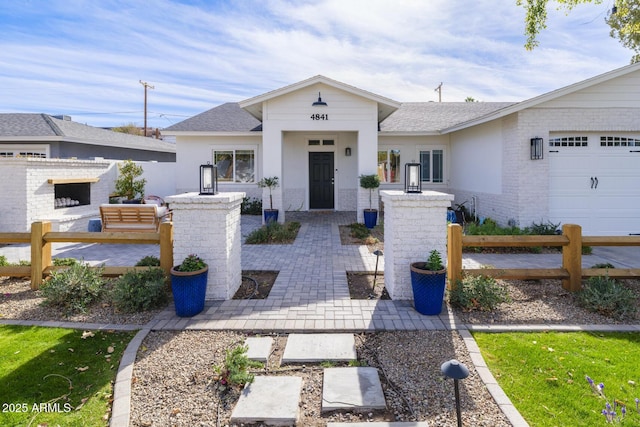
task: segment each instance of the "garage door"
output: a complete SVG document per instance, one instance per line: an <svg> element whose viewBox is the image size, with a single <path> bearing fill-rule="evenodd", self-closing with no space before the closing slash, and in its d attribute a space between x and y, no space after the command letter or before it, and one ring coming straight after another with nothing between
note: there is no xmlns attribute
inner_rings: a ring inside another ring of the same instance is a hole
<svg viewBox="0 0 640 427"><path fill-rule="evenodd" d="M549 141L550 183L550 197L549 201L550 217L551 222L581 224L584 235L621 235L640 234L640 137L624 135L585 134L577 136L551 136Z"/></svg>

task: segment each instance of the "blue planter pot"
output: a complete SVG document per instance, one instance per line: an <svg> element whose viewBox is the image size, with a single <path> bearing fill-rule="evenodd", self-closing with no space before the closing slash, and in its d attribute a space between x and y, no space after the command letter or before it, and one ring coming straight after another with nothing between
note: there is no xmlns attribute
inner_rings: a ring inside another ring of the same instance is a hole
<svg viewBox="0 0 640 427"><path fill-rule="evenodd" d="M208 266L203 269L191 272L185 272L177 271L174 266L171 270L171 282L176 314L180 317L191 317L201 312L204 308L205 299L207 284Z"/></svg>
<svg viewBox="0 0 640 427"><path fill-rule="evenodd" d="M265 209L264 212L264 219L267 224L272 221L278 222L278 212L280 212L276 209Z"/></svg>
<svg viewBox="0 0 640 427"><path fill-rule="evenodd" d="M365 225L368 229L372 229L376 226L377 220L378 211L373 209L365 209L364 212L364 221Z"/></svg>
<svg viewBox="0 0 640 427"><path fill-rule="evenodd" d="M424 262L411 263L411 280L414 299L415 310L424 315L438 315L442 311L444 295L446 284L446 270L432 271L423 269Z"/></svg>

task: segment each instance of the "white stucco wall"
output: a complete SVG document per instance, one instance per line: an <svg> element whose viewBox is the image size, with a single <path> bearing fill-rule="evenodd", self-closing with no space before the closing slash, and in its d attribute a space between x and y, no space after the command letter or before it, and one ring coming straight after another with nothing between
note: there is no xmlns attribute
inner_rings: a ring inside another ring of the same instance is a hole
<svg viewBox="0 0 640 427"><path fill-rule="evenodd" d="M239 147L256 148L256 176L258 180L262 175L261 165L263 160L263 152L261 142L261 133L252 134L243 134L219 136L188 136L178 135L176 139L177 143L175 180L175 193L179 194L194 191L199 191L199 166L210 161L213 165L213 147ZM259 197L263 193L258 189L256 184L232 183L219 183L219 191L239 191L247 193L248 197Z"/></svg>
<svg viewBox="0 0 640 427"><path fill-rule="evenodd" d="M283 204L285 211L309 210L309 152L329 152L334 154L334 175L335 209L343 211L356 210L357 170L357 134L353 132L329 132L325 133L301 132L283 132L283 141ZM309 146L308 139L327 140L333 140L335 145L329 145ZM345 156L345 150L348 146L351 150L351 156Z"/></svg>
<svg viewBox="0 0 640 427"><path fill-rule="evenodd" d="M263 102L263 118L264 176L277 176L282 177L283 186L275 191L280 195L276 198L282 201L277 209L308 209L308 153L312 151L334 151L336 209L345 210L355 209L351 196L355 196L357 176L364 173L375 173L376 167L378 137L377 130L377 103L372 101L324 84L318 83ZM308 147L306 140L317 136L330 139L335 138L336 146ZM315 107L311 105L317 99L319 91L322 95L322 99L329 104L325 107ZM316 114L324 115L327 120L315 120L311 118ZM344 150L348 145L352 151L351 157L344 156Z"/></svg>

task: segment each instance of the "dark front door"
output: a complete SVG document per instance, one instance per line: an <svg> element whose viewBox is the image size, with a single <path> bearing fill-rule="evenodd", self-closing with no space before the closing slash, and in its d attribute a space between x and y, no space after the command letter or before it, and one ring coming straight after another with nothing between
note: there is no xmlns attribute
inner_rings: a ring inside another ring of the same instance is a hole
<svg viewBox="0 0 640 427"><path fill-rule="evenodd" d="M331 152L311 152L309 155L309 176L310 198L310 209L334 209L334 154Z"/></svg>

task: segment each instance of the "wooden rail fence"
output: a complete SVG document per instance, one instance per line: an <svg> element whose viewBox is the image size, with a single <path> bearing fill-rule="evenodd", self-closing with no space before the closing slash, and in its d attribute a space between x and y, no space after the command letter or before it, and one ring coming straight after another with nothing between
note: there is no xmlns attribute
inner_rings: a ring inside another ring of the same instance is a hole
<svg viewBox="0 0 640 427"><path fill-rule="evenodd" d="M31 289L38 290L44 279L50 272L66 267L53 266L51 253L52 243L66 242L87 243L132 244L160 244L160 266L166 273L168 278L173 264L173 222L165 222L161 224L158 232L138 233L104 232L99 233L93 232L51 232L51 222L34 222L31 227L31 232L0 233L0 243L30 243L31 249L31 266L0 266L0 276L25 277L31 277ZM143 269L147 267L124 266L120 267L107 266L103 267L103 276L118 276L135 269Z"/></svg>
<svg viewBox="0 0 640 427"><path fill-rule="evenodd" d="M640 268L630 269L616 268L612 269L598 268L582 268L582 246L640 246L640 236L582 236L581 225L565 224L562 229L562 235L508 236L463 236L462 227L458 224L449 224L448 229L448 244L447 248L448 262L447 270L450 288L454 288L464 274L489 276L504 279L561 279L563 288L570 291L579 291L582 286L582 279L595 276L608 276L614 278L640 278ZM462 269L462 251L464 247L562 247L562 265L558 268L507 269L503 268Z"/></svg>

